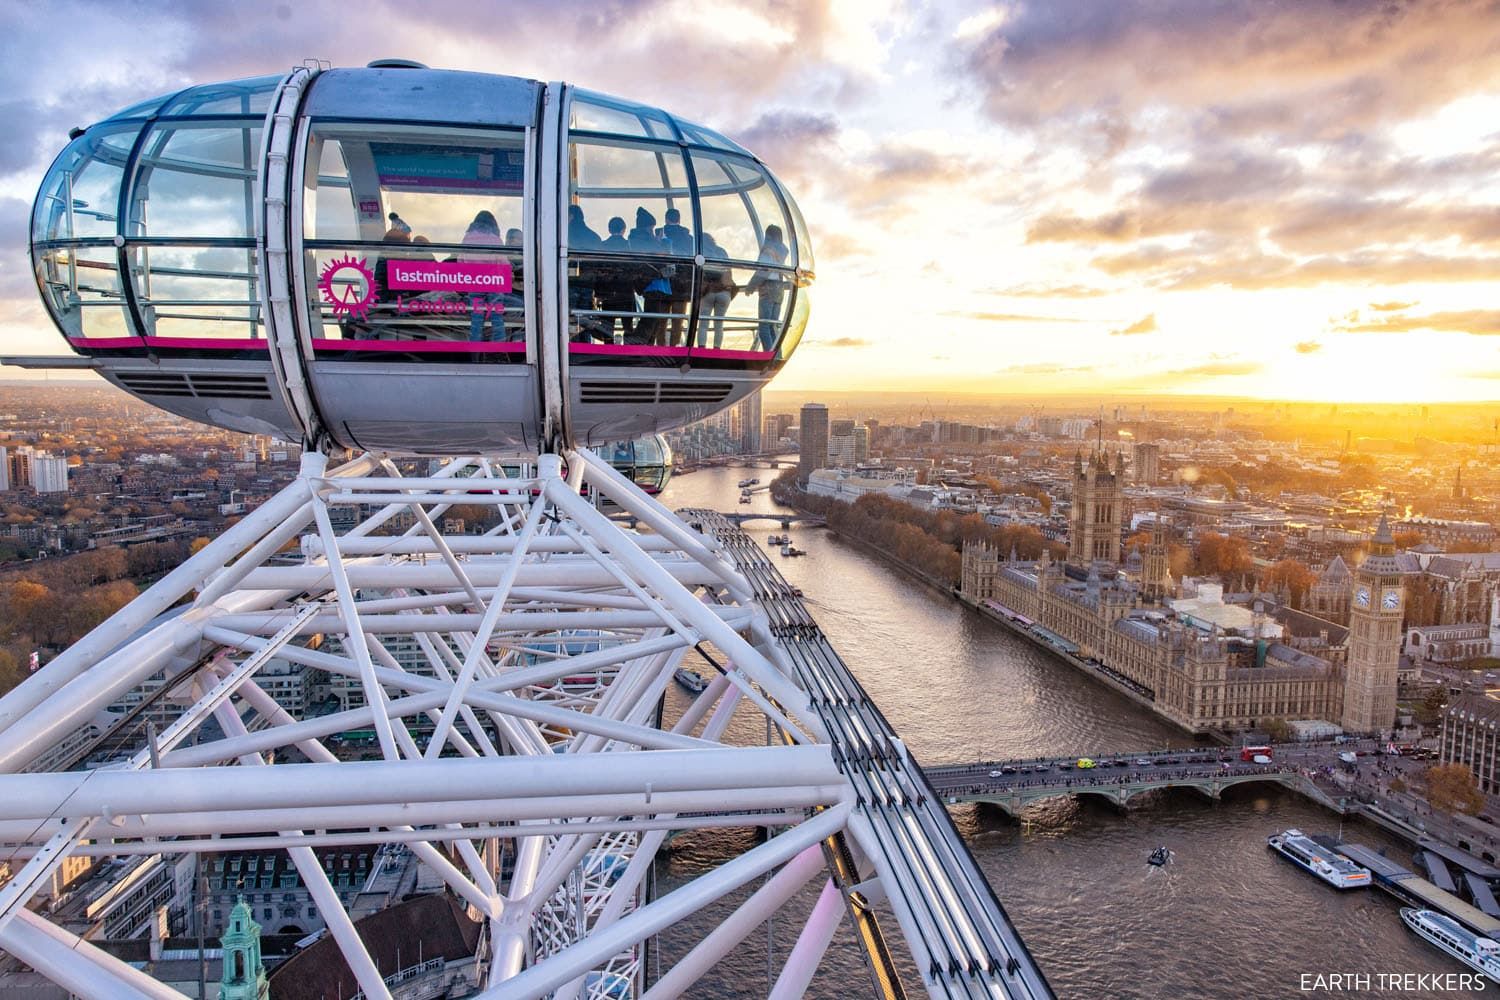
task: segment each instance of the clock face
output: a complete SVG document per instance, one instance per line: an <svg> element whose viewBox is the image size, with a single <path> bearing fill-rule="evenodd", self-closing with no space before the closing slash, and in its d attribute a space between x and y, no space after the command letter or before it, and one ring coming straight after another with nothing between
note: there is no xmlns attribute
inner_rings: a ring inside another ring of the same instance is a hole
<svg viewBox="0 0 1500 1000"><path fill-rule="evenodd" d="M1356 590L1354 597L1355 604L1359 607L1364 608L1368 608L1370 604L1370 590L1365 587L1361 587Z"/></svg>
<svg viewBox="0 0 1500 1000"><path fill-rule="evenodd" d="M1400 591L1396 590L1388 590L1384 592L1382 600L1382 606L1384 610L1394 610L1399 607L1401 599Z"/></svg>

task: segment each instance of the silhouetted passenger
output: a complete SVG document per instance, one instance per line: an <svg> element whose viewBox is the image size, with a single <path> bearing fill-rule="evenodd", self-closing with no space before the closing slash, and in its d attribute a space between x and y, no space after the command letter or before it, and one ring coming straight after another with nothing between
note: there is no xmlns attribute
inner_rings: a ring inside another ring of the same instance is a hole
<svg viewBox="0 0 1500 1000"><path fill-rule="evenodd" d="M774 350L777 338L780 314L788 283L784 272L763 266L755 272L746 286L746 290L755 292L759 297L757 343L757 349L764 351ZM789 258L789 249L783 241L783 233L778 225L767 225L758 260L760 264L785 265Z"/></svg>
<svg viewBox="0 0 1500 1000"><path fill-rule="evenodd" d="M672 265L652 265L641 268L640 276L644 315L637 325L636 342L661 345L665 342L666 316L672 299L672 290L667 271ZM635 224L628 237L629 248L636 253L667 254L670 246L655 233L656 218L646 209L639 206L636 211Z"/></svg>
<svg viewBox="0 0 1500 1000"><path fill-rule="evenodd" d="M673 315L668 335L668 343L686 345L687 341L683 328L691 299L693 278L692 269L686 266L677 266L669 277L671 293L668 309ZM676 208L668 208L665 213L663 226L659 234L671 254L684 257L692 257L695 252L695 243L692 231L681 225L681 212Z"/></svg>
<svg viewBox="0 0 1500 1000"><path fill-rule="evenodd" d="M712 348L722 348L724 332L724 316L736 290L729 267L716 267L711 263L705 263L702 280L702 292L699 305L700 318L696 339L697 347L708 347L708 333L712 322L713 338ZM719 245L711 234L704 232L702 236L702 253L706 262L728 259L727 252Z"/></svg>
<svg viewBox="0 0 1500 1000"><path fill-rule="evenodd" d="M675 208L668 208L664 215L665 223L661 229L661 237L668 244L669 252L677 255L690 257L694 255L694 242L692 232L681 224L681 212Z"/></svg>
<svg viewBox="0 0 1500 1000"><path fill-rule="evenodd" d="M582 207L578 205L569 205L569 216L568 245L570 249L579 250L596 250L602 246L603 240L587 225ZM623 230L623 220L621 222Z"/></svg>
<svg viewBox="0 0 1500 1000"><path fill-rule="evenodd" d="M636 274L640 266L616 261L602 261L591 266L595 274L594 287L602 312L620 314L601 317L603 330L609 336L613 335L614 325L617 320L626 340L633 339L638 307L636 296ZM600 251L612 253L629 252L631 248L625 235L627 226L623 217L615 216L608 220L607 227L609 236L601 242Z"/></svg>
<svg viewBox="0 0 1500 1000"><path fill-rule="evenodd" d="M468 296L471 310L469 341L493 340L494 323L491 316L496 306L503 303L503 297L496 294ZM498 223L493 214L483 210L478 212L469 226L461 242L470 246L498 247L502 245ZM489 255L469 255L459 254L459 259L488 261L495 259ZM503 319L500 327L503 331Z"/></svg>
<svg viewBox="0 0 1500 1000"><path fill-rule="evenodd" d="M629 245L625 236L626 230L626 222L622 217L616 216L610 219L607 225L609 236L602 242L601 250L623 252L629 250Z"/></svg>

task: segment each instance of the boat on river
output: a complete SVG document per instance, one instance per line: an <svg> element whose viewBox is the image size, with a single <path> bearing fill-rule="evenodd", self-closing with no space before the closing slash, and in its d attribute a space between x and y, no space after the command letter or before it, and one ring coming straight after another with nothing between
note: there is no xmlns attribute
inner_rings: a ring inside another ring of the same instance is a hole
<svg viewBox="0 0 1500 1000"><path fill-rule="evenodd" d="M1496 982L1500 984L1500 944L1489 938L1476 935L1451 918L1435 911L1404 907L1400 911L1403 922L1415 933L1440 949Z"/></svg>
<svg viewBox="0 0 1500 1000"><path fill-rule="evenodd" d="M674 673L674 679L685 688L692 692L697 693L702 691L708 686L708 682L696 671L686 668L678 668Z"/></svg>
<svg viewBox="0 0 1500 1000"><path fill-rule="evenodd" d="M1371 874L1369 870L1320 845L1298 829L1289 829L1268 837L1267 846L1322 880L1340 890L1366 887L1371 884Z"/></svg>

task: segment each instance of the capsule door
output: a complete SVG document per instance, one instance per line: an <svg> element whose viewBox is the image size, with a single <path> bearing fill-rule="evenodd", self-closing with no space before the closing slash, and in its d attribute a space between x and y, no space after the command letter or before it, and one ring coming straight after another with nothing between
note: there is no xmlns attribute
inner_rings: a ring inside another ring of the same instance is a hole
<svg viewBox="0 0 1500 1000"><path fill-rule="evenodd" d="M537 312L535 288L533 126L507 127L323 120L311 115L302 123L297 254L297 299L306 305L301 345L319 418L332 437L351 447L430 454L476 451L536 450L538 443L538 390L535 362Z"/></svg>

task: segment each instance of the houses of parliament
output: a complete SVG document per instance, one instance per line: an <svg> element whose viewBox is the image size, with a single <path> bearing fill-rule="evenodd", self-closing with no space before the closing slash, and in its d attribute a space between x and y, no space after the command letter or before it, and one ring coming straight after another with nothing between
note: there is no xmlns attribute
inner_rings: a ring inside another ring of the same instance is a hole
<svg viewBox="0 0 1500 1000"><path fill-rule="evenodd" d="M1366 560L1339 581L1347 587L1348 627L1269 601L1227 603L1219 585L1202 583L1180 597L1170 574L1166 534L1159 519L1153 523L1149 544L1128 569L1122 559L1122 526L1127 502L1121 463L1099 451L1074 463L1067 561L1023 561L979 543L963 547L961 597L1145 700L1163 717L1192 732L1256 729L1273 720L1332 722L1348 733L1389 734L1395 725L1405 588L1391 530L1383 517Z"/></svg>

